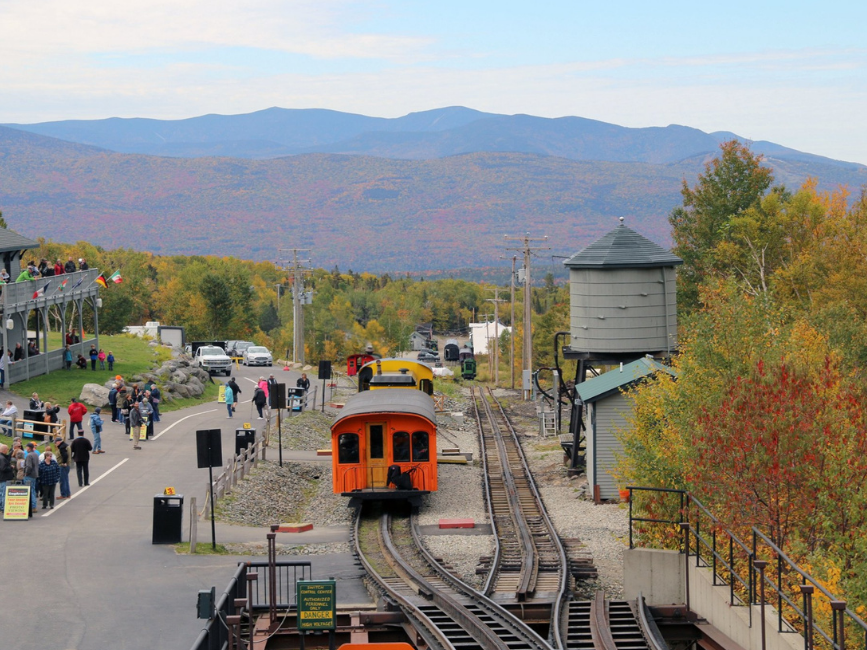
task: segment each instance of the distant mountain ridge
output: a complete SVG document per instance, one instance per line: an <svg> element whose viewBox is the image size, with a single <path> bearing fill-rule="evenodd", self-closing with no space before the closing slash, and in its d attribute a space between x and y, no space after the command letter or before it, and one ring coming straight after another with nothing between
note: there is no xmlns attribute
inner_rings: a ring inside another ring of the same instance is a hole
<svg viewBox="0 0 867 650"><path fill-rule="evenodd" d="M583 161L633 162L667 164L717 152L719 142L738 136L728 132L708 133L690 127L675 125L663 127L630 128L579 117L544 118L527 115L499 115L458 106L413 113L397 118L380 118L323 109L284 109L276 107L241 115L208 115L180 120L168 120L111 118L103 120L72 120L26 125L9 123L8 127L117 152L187 158L218 156L259 159L314 153L344 154L410 160L426 160L480 152L527 153ZM829 159L763 141L750 143L754 151L785 160L833 164L855 170L862 165Z"/></svg>
<svg viewBox="0 0 867 650"><path fill-rule="evenodd" d="M83 240L108 248L127 247L164 254L229 255L258 260L276 260L286 245L310 248L314 265L380 272L445 270L497 266L504 251L503 234L549 235L554 254L572 254L615 226L622 215L629 226L664 246L671 244L667 214L681 202L681 181L692 183L714 151L673 163L581 161L534 153L482 152L419 160L400 160L367 156L314 153L264 160L225 157L177 158L118 153L0 126L0 206L10 227L32 238L44 237L67 242ZM867 183L867 167L770 158L777 180L794 189L810 175L819 179L821 189L844 183L855 189Z"/></svg>

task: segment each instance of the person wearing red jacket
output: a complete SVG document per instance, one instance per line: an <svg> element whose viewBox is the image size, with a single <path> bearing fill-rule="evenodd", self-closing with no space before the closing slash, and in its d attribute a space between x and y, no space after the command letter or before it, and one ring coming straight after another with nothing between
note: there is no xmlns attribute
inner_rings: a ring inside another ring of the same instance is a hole
<svg viewBox="0 0 867 650"><path fill-rule="evenodd" d="M77 398L72 398L71 403L67 410L70 418L70 429L69 433L70 439L74 439L76 426L77 424L79 431L83 432L83 426L82 422L84 415L88 412L86 406L75 399Z"/></svg>

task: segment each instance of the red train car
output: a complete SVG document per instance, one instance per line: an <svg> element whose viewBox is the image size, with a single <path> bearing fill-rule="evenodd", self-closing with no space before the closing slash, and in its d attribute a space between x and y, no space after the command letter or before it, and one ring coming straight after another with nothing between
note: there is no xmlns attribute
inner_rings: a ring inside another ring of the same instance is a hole
<svg viewBox="0 0 867 650"><path fill-rule="evenodd" d="M380 389L373 391L364 391L349 398L332 426L333 492L350 498L350 506L358 506L364 500L393 501L406 501L415 506L421 505L422 496L437 490L436 421L433 399L420 390Z"/></svg>
<svg viewBox="0 0 867 650"><path fill-rule="evenodd" d="M360 354L356 354L350 355L347 359L347 376L355 376L362 367L366 364L381 358L380 355L372 353L364 353Z"/></svg>

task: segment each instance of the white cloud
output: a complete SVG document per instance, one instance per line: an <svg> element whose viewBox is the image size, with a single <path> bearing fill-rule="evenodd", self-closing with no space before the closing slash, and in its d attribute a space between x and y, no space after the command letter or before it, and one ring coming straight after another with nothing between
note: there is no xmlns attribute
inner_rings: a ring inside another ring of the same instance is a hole
<svg viewBox="0 0 867 650"><path fill-rule="evenodd" d="M225 0L128 0L119 3L112 0L92 0L86 4L60 0L0 3L0 23L5 27L0 51L6 64L15 63L17 56L25 54L47 56L83 54L145 53L155 51L177 51L217 47L245 47L303 54L321 58L348 57L405 60L422 54L422 50L433 41L428 38L352 31L352 24L363 17L357 3L346 0L247 0L240 2Z"/></svg>

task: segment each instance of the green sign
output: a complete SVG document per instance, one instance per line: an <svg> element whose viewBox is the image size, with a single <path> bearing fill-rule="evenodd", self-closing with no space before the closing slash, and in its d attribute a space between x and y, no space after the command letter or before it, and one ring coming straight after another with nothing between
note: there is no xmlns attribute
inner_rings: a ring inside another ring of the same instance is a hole
<svg viewBox="0 0 867 650"><path fill-rule="evenodd" d="M296 582L297 626L299 630L319 630L336 628L336 583L333 579L324 581L300 581Z"/></svg>

